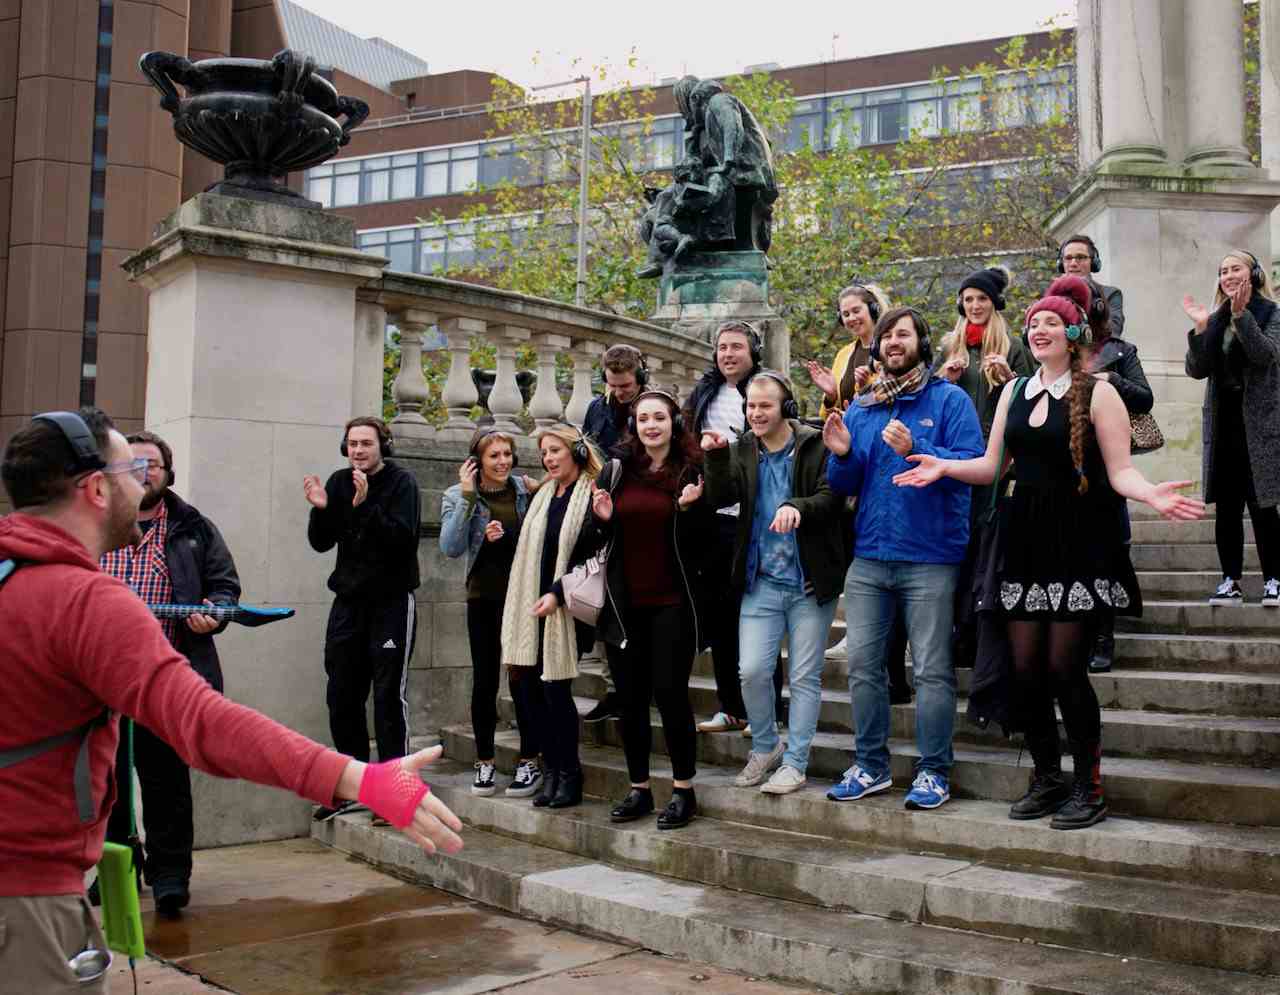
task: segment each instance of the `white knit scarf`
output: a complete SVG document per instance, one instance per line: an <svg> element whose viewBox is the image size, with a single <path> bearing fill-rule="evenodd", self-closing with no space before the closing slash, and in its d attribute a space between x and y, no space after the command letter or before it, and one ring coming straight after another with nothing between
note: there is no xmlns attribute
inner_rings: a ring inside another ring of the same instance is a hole
<svg viewBox="0 0 1280 995"><path fill-rule="evenodd" d="M510 574L504 608L501 635L502 664L509 666L537 666L538 620L531 612L538 599L542 552L547 530L550 504L557 488L555 481L548 481L535 495L522 528ZM563 605L546 618L543 630L543 680L571 679L578 675L576 635L573 619ZM561 527L554 575L561 578L567 570L570 557L590 508L591 480L583 473L575 483Z"/></svg>

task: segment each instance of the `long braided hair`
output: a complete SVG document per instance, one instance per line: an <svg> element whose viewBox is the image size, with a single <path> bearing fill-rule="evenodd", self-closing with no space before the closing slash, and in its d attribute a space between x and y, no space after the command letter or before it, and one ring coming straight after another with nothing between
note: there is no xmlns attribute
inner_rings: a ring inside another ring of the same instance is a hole
<svg viewBox="0 0 1280 995"><path fill-rule="evenodd" d="M1084 454L1089 435L1093 430L1090 414L1092 394L1096 381L1085 367L1082 351L1076 344L1069 345L1070 357L1071 384L1067 397L1069 405L1069 442L1072 461L1078 477L1078 494L1083 495L1088 491L1088 479L1084 471Z"/></svg>
<svg viewBox="0 0 1280 995"><path fill-rule="evenodd" d="M1039 310L1051 310L1069 327L1075 325L1077 338L1067 340L1071 384L1067 391L1070 454L1078 481L1077 489L1080 496L1088 492L1089 482L1084 470L1085 448L1093 428L1090 413L1093 390L1096 382L1087 368L1085 351L1094 339L1089 322L1090 289L1084 280L1075 275L1063 275L1053 280L1042 299L1031 305L1025 313L1024 323L1028 328L1032 317Z"/></svg>

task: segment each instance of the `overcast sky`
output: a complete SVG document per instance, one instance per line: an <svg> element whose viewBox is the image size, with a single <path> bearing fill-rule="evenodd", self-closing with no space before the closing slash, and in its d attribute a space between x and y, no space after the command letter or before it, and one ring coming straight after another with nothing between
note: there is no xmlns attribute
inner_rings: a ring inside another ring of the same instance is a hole
<svg viewBox="0 0 1280 995"><path fill-rule="evenodd" d="M491 70L525 86L558 81L578 74L578 68L604 64L617 68L614 80L642 84L689 72L702 76L726 75L750 65L773 62L788 66L1026 33L1042 29L1051 18L1063 27L1075 24L1075 0L826 0L784 0L767 4L749 0L714 4L658 3L632 4L617 1L543 0L515 3L502 0L478 3L411 0L300 0L303 6L363 37L379 35L426 60L434 73L460 69ZM634 70L624 68L633 49L638 63Z"/></svg>

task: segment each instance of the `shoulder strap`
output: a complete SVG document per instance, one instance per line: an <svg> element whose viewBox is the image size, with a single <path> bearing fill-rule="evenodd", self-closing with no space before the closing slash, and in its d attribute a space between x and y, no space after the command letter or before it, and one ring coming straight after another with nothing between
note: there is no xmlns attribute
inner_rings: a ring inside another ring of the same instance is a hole
<svg viewBox="0 0 1280 995"><path fill-rule="evenodd" d="M107 724L111 714L109 709L104 709L101 713L71 730L51 736L33 743L5 751L0 751L0 770L44 754L76 741L80 743L74 767L74 787L78 813L81 822L85 824L93 823L95 816L92 801L92 793L89 763L89 744L91 734L96 727ZM23 565L23 561L8 559L0 561L0 588Z"/></svg>
<svg viewBox="0 0 1280 995"><path fill-rule="evenodd" d="M1002 432L1000 440L995 478L992 483L992 493L989 510L992 514L995 509L1000 490L1000 478L1004 463L1005 441L1005 433ZM1013 383L1013 392L1010 397L1010 408L1017 396L1017 392L1025 388L1025 384L1029 381L1029 377L1023 376L1017 378ZM1007 430L1007 416L1008 408L1006 408L1006 432Z"/></svg>

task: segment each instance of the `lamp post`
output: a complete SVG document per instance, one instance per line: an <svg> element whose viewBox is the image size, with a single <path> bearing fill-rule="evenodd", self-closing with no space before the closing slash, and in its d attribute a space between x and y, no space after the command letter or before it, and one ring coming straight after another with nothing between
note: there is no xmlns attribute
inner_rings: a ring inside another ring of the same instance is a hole
<svg viewBox="0 0 1280 995"><path fill-rule="evenodd" d="M590 158L590 137L592 102L590 76L584 75L573 79L531 88L536 91L580 83L584 84L582 118L582 130L580 176L580 194L578 214L577 261L575 303L580 306L584 305L586 278L586 252L589 162Z"/></svg>

